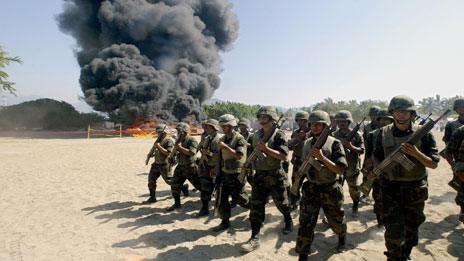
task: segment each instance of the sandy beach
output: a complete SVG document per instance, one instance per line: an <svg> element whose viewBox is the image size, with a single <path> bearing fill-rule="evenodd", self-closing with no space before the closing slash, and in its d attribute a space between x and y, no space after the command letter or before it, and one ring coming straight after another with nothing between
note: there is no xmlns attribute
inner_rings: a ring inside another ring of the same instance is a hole
<svg viewBox="0 0 464 261"><path fill-rule="evenodd" d="M268 205L266 219L261 238L261 249L246 255L241 254L239 246L250 237L248 212L240 207L233 208L232 228L222 233L214 233L210 229L219 224L220 220L212 217L194 218L193 214L200 208L199 193L194 191L189 198L182 198L183 210L165 214L164 209L172 204L169 187L160 179L158 183L158 202L152 205L142 205L141 202L147 198L147 174L150 167L144 165L145 156L154 140L148 139L124 138L94 139L42 139L0 138L0 222L0 260L218 260L297 260L294 250L298 223L298 214L294 215L295 227L294 232L285 236L280 233L283 224L281 215L273 204ZM420 230L420 245L412 251L412 260L464 260L464 225L458 221L459 208L454 202L455 192L447 184L451 176L451 170L443 159L436 170L431 170L429 177L429 198L425 206L426 220ZM359 218L351 218L351 201L345 184L345 207L347 216L348 232L347 240L350 250L340 254L334 252L338 237L318 222L311 260L385 260L383 253L385 249L382 231L377 228L371 205L362 205ZM436 133L436 139L441 141L441 133Z"/></svg>

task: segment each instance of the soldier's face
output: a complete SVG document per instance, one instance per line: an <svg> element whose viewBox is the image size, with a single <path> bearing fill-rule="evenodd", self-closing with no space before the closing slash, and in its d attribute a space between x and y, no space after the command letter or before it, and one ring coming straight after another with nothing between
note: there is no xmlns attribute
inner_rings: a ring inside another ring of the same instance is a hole
<svg viewBox="0 0 464 261"><path fill-rule="evenodd" d="M240 124L239 126L240 132L244 133L248 131L248 129L246 125Z"/></svg>
<svg viewBox="0 0 464 261"><path fill-rule="evenodd" d="M336 121L339 128L343 130L347 129L349 126L349 124L350 122L346 120L338 120Z"/></svg>
<svg viewBox="0 0 464 261"><path fill-rule="evenodd" d="M460 107L456 108L456 111L461 117L464 116L464 107Z"/></svg>
<svg viewBox="0 0 464 261"><path fill-rule="evenodd" d="M389 118L379 118L378 123L379 121L379 123L382 127L390 124L394 121L393 120Z"/></svg>
<svg viewBox="0 0 464 261"><path fill-rule="evenodd" d="M258 120L261 126L264 126L268 124L268 122L269 124L271 120L269 116L267 115L262 114L260 115L259 116Z"/></svg>
<svg viewBox="0 0 464 261"><path fill-rule="evenodd" d="M205 130L208 134L212 134L214 132L214 128L212 126L208 125L207 124Z"/></svg>
<svg viewBox="0 0 464 261"><path fill-rule="evenodd" d="M229 125L222 125L221 128L222 126L223 133L224 133L226 134L231 133L232 129L233 128Z"/></svg>
<svg viewBox="0 0 464 261"><path fill-rule="evenodd" d="M306 128L307 124L308 121L304 119L300 119L296 121L300 129L305 128Z"/></svg>
<svg viewBox="0 0 464 261"><path fill-rule="evenodd" d="M321 123L312 123L310 126L312 134L316 136L317 136L324 130L325 126L325 124Z"/></svg>
<svg viewBox="0 0 464 261"><path fill-rule="evenodd" d="M409 123L410 120L412 115L412 111L404 110L394 110L393 112L393 116L395 120L398 124L404 124Z"/></svg>

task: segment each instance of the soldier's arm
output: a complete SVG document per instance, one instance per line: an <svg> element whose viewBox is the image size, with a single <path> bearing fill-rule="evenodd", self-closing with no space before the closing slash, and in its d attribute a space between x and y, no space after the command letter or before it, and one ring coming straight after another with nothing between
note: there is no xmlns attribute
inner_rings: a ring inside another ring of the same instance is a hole
<svg viewBox="0 0 464 261"><path fill-rule="evenodd" d="M185 155L190 156L192 156L196 154L198 147L198 142L194 140L190 140L186 146L188 147L183 147L181 143L180 143L177 145L178 151Z"/></svg>
<svg viewBox="0 0 464 261"><path fill-rule="evenodd" d="M422 145L420 149L413 145L405 143L401 145L402 150L409 155L415 158L423 165L428 168L432 168L433 169L437 168L439 160L438 150L436 146L436 142L433 135L429 132L422 140Z"/></svg>
<svg viewBox="0 0 464 261"><path fill-rule="evenodd" d="M345 152L343 148L343 146L339 140L335 140L333 145L332 146L332 154L330 158L326 157L322 152L321 150L314 150L313 152L313 156L317 158L319 160L332 172L338 174L343 174L348 166L346 159Z"/></svg>
<svg viewBox="0 0 464 261"><path fill-rule="evenodd" d="M449 144L448 143L452 135L451 125L449 121L445 126L445 130L444 135L442 139L445 143L445 144Z"/></svg>
<svg viewBox="0 0 464 261"><path fill-rule="evenodd" d="M445 158L449 164L453 167L455 163L455 156L457 153L463 141L464 137L464 128L460 128L454 132L449 141L445 149Z"/></svg>
<svg viewBox="0 0 464 261"><path fill-rule="evenodd" d="M353 142L349 142L349 144L346 144L350 151L354 152L360 155L364 154L365 149L364 146L363 137L358 133L357 133L354 138Z"/></svg>
<svg viewBox="0 0 464 261"><path fill-rule="evenodd" d="M167 140L166 148L165 148L158 143L156 144L157 148L161 154L165 156L169 156L169 154L170 154L172 150L174 145L173 141L169 140L168 142Z"/></svg>
<svg viewBox="0 0 464 261"><path fill-rule="evenodd" d="M289 152L287 139L285 136L282 132L278 132L275 136L274 141L274 145L273 143L272 148L263 143L260 143L261 149L263 152L267 154L267 155L282 161L286 161L287 159L288 152Z"/></svg>

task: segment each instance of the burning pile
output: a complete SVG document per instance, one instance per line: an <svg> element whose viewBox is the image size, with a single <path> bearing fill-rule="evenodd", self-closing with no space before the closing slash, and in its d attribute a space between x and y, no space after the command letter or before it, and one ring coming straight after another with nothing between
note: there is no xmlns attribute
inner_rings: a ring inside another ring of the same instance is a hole
<svg viewBox="0 0 464 261"><path fill-rule="evenodd" d="M80 83L86 102L98 111L125 115L133 120L138 117L157 118L171 121L182 120L188 115L194 114L200 119L201 111L200 104L211 97L220 84L219 72L221 72L219 51L227 51L238 35L238 21L228 0L108 0L104 1L84 0L65 0L64 12L57 17L60 29L64 32L73 36L77 41L76 57L81 68Z"/></svg>

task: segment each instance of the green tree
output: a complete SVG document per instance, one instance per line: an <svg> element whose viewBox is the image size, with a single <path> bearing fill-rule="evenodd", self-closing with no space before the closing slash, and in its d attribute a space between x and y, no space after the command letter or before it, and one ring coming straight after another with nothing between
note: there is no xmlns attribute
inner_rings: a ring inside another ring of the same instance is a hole
<svg viewBox="0 0 464 261"><path fill-rule="evenodd" d="M258 105L249 105L241 103L235 102L219 102L217 103L211 104L203 106L203 111L208 118L212 118L217 119L222 115L228 113L234 115L237 119L243 118L247 118L251 120L255 118L258 110L260 106Z"/></svg>
<svg viewBox="0 0 464 261"><path fill-rule="evenodd" d="M4 71L4 68L13 62L22 63L21 59L18 57L10 57L8 53L0 46L0 92L5 91L14 94L16 93L16 89L14 87L15 83L10 81L9 80L9 74Z"/></svg>

